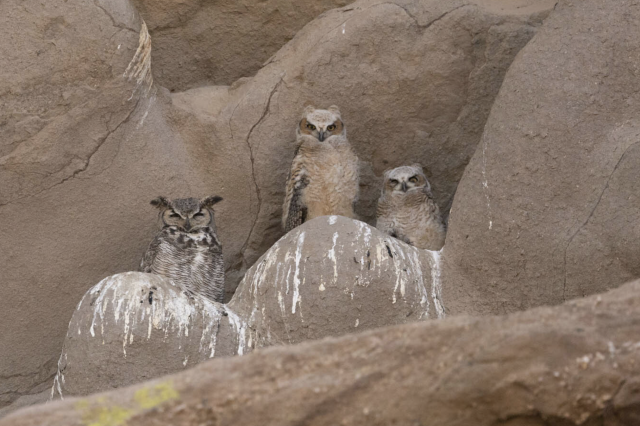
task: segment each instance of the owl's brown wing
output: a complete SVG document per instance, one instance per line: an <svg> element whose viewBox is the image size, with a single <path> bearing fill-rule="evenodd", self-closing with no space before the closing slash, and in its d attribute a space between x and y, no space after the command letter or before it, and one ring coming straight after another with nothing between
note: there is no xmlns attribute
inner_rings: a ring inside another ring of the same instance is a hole
<svg viewBox="0 0 640 426"><path fill-rule="evenodd" d="M307 212L307 208L302 201L302 189L307 186L308 182L305 180L301 180L294 188L294 192L292 195L288 210L285 226L285 233L302 224L306 221Z"/></svg>
<svg viewBox="0 0 640 426"><path fill-rule="evenodd" d="M159 233L151 242L148 247L141 261L139 269L141 272L152 273L152 266L155 260L159 247L161 239L159 238L161 234Z"/></svg>
<svg viewBox="0 0 640 426"><path fill-rule="evenodd" d="M308 184L308 180L301 160L299 154L299 146L296 151L287 182L285 202L283 208L283 218L282 223L285 233L305 222L307 214L307 208L303 202L302 192Z"/></svg>

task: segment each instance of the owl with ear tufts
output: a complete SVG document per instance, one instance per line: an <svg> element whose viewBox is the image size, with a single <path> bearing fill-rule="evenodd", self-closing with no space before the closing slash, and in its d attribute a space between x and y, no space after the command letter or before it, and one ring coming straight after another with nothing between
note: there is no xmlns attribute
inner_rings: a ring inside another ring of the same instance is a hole
<svg viewBox="0 0 640 426"><path fill-rule="evenodd" d="M221 244L216 233L213 206L223 199L218 196L211 196L203 199L191 198L169 200L162 196L151 201L152 205L159 209L163 227L150 244L141 262L140 271L168 277L189 296L198 295L217 302L223 302L225 288L224 275L224 264Z"/></svg>
<svg viewBox="0 0 640 426"><path fill-rule="evenodd" d="M433 199L430 185L419 163L408 166L404 166L389 170L384 173L384 182L381 196L378 201L377 212L377 228L386 233L418 248L438 251L443 247L445 239L445 228L442 221L439 208Z"/></svg>
<svg viewBox="0 0 640 426"><path fill-rule="evenodd" d="M325 110L309 106L304 111L296 130L296 150L286 185L286 193L283 207L282 226L286 232L313 218L326 215L338 215L354 218L353 210L359 188L358 159L351 147L346 135L346 129L337 106L332 106Z"/></svg>

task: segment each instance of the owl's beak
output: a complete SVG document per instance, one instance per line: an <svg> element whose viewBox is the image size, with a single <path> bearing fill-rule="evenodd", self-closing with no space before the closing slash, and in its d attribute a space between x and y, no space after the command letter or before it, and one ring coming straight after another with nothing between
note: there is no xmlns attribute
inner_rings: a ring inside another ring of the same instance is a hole
<svg viewBox="0 0 640 426"><path fill-rule="evenodd" d="M406 193L408 189L407 183L404 180L401 185L401 187L402 191Z"/></svg>
<svg viewBox="0 0 640 426"><path fill-rule="evenodd" d="M189 232L191 228L191 226L189 220L190 219L186 219L184 227L187 232Z"/></svg>
<svg viewBox="0 0 640 426"><path fill-rule="evenodd" d="M318 138L321 142L324 141L325 137L325 132L319 130L318 133Z"/></svg>

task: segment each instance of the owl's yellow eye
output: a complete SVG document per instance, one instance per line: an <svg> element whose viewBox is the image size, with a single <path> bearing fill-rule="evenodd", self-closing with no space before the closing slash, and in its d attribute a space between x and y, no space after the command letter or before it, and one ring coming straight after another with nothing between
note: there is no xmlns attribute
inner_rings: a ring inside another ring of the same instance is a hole
<svg viewBox="0 0 640 426"><path fill-rule="evenodd" d="M194 214L193 218L194 216L194 218L198 217L202 217L205 215L201 212L197 212L199 213Z"/></svg>
<svg viewBox="0 0 640 426"><path fill-rule="evenodd" d="M408 180L412 183L416 183L418 182L418 178L415 176L412 177Z"/></svg>
<svg viewBox="0 0 640 426"><path fill-rule="evenodd" d="M316 126L309 123L307 123L307 128L313 131L314 130L316 129Z"/></svg>
<svg viewBox="0 0 640 426"><path fill-rule="evenodd" d="M327 130L332 131L336 129L336 125L332 124L328 126L327 129Z"/></svg>
<svg viewBox="0 0 640 426"><path fill-rule="evenodd" d="M395 186L396 185L398 184L398 180L392 179L391 178L390 183Z"/></svg>

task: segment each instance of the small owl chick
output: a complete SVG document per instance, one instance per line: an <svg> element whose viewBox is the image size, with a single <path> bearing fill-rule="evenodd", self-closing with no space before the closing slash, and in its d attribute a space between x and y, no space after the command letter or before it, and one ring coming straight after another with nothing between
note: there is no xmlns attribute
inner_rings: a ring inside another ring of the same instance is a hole
<svg viewBox="0 0 640 426"><path fill-rule="evenodd" d="M282 225L286 232L313 218L325 215L339 215L354 218L354 204L357 198L359 188L358 181L358 159L351 147L346 136L346 129L337 106L331 106L327 110L317 109L311 106L305 109L296 130L297 140L297 147L291 167L286 186L286 193L283 209Z"/></svg>
<svg viewBox="0 0 640 426"><path fill-rule="evenodd" d="M444 244L445 238L445 230L437 204L434 202L429 182L423 172L420 163L409 166L403 166L384 172L384 183L381 196L378 201L376 227L380 230L407 243L422 249L435 250L440 250Z"/></svg>
<svg viewBox="0 0 640 426"><path fill-rule="evenodd" d="M221 244L216 232L213 206L223 199L218 196L211 196L200 200L196 198L175 199L171 200L161 196L150 202L159 209L163 227L150 244L141 262L140 271L168 277L188 295L199 295L217 302L222 302L224 297L224 264Z"/></svg>

